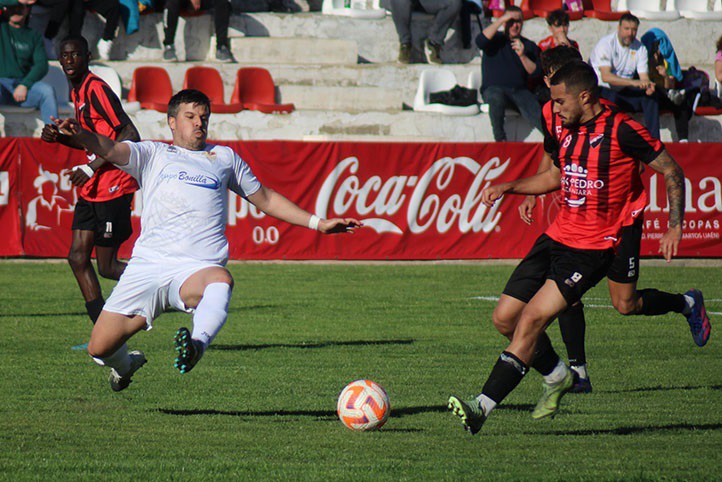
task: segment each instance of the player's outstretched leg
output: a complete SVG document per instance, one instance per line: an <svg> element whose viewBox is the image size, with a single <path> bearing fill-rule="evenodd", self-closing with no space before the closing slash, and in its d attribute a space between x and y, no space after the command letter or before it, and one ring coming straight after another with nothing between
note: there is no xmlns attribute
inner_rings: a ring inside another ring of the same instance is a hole
<svg viewBox="0 0 722 482"><path fill-rule="evenodd" d="M686 317L690 327L691 333L696 344L701 347L705 345L710 337L711 327L710 321L705 308L703 295L701 291L697 289L691 289L684 294L693 299L694 303L689 313Z"/></svg>
<svg viewBox="0 0 722 482"><path fill-rule="evenodd" d="M174 340L176 355L174 366L183 374L187 373L192 370L201 358L204 352L203 346L201 342L192 339L190 331L186 327L182 327L177 330Z"/></svg>
<svg viewBox="0 0 722 482"><path fill-rule="evenodd" d="M532 414L532 418L539 419L556 415L559 409L559 403L564 394L570 391L574 384L576 376L578 377L575 372L569 369L564 364L565 373L564 377L558 383L550 383L545 380L543 383L543 393Z"/></svg>
<svg viewBox="0 0 722 482"><path fill-rule="evenodd" d="M118 392L123 390L128 387L131 382L132 375L146 363L147 361L142 351L131 351L128 355L130 361L130 365L128 371L122 374L115 368L111 368L109 380L112 390Z"/></svg>
<svg viewBox="0 0 722 482"><path fill-rule="evenodd" d="M461 400L459 397L451 395L448 401L448 407L452 412L455 415L460 418L465 430L469 431L471 435L477 434L486 420L486 416L477 399L474 399L466 401Z"/></svg>

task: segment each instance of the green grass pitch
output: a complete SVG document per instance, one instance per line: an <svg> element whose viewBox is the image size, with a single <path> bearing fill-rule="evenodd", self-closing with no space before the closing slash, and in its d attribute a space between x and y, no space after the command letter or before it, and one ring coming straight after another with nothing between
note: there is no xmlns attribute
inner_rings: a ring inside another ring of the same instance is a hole
<svg viewBox="0 0 722 482"><path fill-rule="evenodd" d="M643 266L640 286L683 292L694 285L704 291L713 325L711 340L704 349L695 346L682 316L622 317L611 309L605 281L586 296L588 358L594 393L565 396L558 417L534 422L529 415L541 391L541 378L533 371L491 417L478 435L470 437L445 407L448 394L477 395L491 367L506 344L490 323L491 309L513 267L470 264L429 264L387 265L231 264L236 283L228 322L200 364L190 374L180 375L173 367L173 335L178 326L191 324L189 315L168 312L156 320L154 329L131 340L130 349L143 349L149 361L125 392L112 393L107 382L107 369L96 366L85 353L71 350L71 346L87 341L91 327L71 271L64 263L2 263L0 274L0 480L207 480L719 480L722 474L722 326L722 276L718 267ZM378 432L353 432L342 426L335 414L336 397L346 383L359 378L373 379L387 389L393 410L388 423ZM560 354L564 353L556 323L548 329ZM106 296L114 284L103 281Z"/></svg>

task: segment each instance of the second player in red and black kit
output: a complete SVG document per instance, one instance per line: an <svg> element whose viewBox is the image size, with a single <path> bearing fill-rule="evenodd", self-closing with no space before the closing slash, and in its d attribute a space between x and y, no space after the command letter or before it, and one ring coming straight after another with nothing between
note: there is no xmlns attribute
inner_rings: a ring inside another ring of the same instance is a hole
<svg viewBox="0 0 722 482"><path fill-rule="evenodd" d="M103 277L118 280L125 268L125 264L117 259L118 247L132 235L131 216L131 203L133 194L138 188L135 180L103 159L89 155L89 163L75 167L70 178L78 190L79 198L76 204L72 228L73 236L68 260L84 297L89 318L95 323L104 304L101 288L91 262L91 254L95 247L99 275ZM89 70L90 55L87 42L83 37L68 37L61 42L59 59L65 74L72 86L71 97L75 108L76 118L83 127L116 140L141 140L138 131L122 108L120 101L107 84ZM42 139L47 142L58 142L79 149L65 136L59 133L56 126L49 124L43 128Z"/></svg>

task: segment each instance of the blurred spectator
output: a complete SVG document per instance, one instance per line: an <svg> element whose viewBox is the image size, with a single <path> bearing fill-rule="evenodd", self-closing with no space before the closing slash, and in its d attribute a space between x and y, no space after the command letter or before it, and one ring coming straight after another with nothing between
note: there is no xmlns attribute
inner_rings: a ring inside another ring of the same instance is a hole
<svg viewBox="0 0 722 482"><path fill-rule="evenodd" d="M577 42L568 37L570 18L567 12L561 8L552 12L547 16L546 21L551 35L540 41L538 45L541 51L544 51L551 48L559 46L571 46L579 51L579 46Z"/></svg>
<svg viewBox="0 0 722 482"><path fill-rule="evenodd" d="M8 6L19 5L32 5L31 12L27 22L28 27L37 32L43 37L47 58L55 58L55 54L54 47L51 41L57 34L60 26L66 14L69 0L0 0L0 8Z"/></svg>
<svg viewBox="0 0 722 482"><path fill-rule="evenodd" d="M658 94L659 106L661 110L668 111L673 114L678 137L680 142L688 142L689 121L693 113L694 100L699 91L686 92L677 88L683 79L682 71L672 44L665 32L657 28L652 28L642 36L641 40L648 52L648 61L649 77L655 84Z"/></svg>
<svg viewBox="0 0 722 482"><path fill-rule="evenodd" d="M482 60L482 82L481 91L483 99L489 106L489 115L495 141L500 142L507 140L504 128L505 108L510 107L517 109L536 129L541 130L541 107L536 97L527 87L529 79L539 77L541 72L538 63L539 49L535 43L522 36L523 16L521 9L515 6L511 6L506 9L505 13L484 29L475 41L483 53ZM498 31L501 26L505 27L503 33Z"/></svg>
<svg viewBox="0 0 722 482"><path fill-rule="evenodd" d="M54 89L47 83L40 81L48 73L48 63L42 38L40 34L25 25L30 11L30 6L21 4L4 8L0 28L0 104L39 108L44 123L52 123L51 116L58 117L57 101Z"/></svg>
<svg viewBox="0 0 722 482"><path fill-rule="evenodd" d="M220 62L232 63L236 61L232 54L228 37L228 31L231 12L231 0L166 0L164 15L164 44L163 61L178 61L174 45L179 16L182 8L197 11L213 9L216 40L216 60Z"/></svg>
<svg viewBox="0 0 722 482"><path fill-rule="evenodd" d="M595 47L590 57L590 63L594 68L599 78L600 89L602 97L614 103L623 110L630 112L643 112L646 127L654 137L659 138L659 105L655 85L650 79L648 73L648 51L636 37L639 25L639 19L632 14L626 13L620 18L617 31L602 38Z"/></svg>
<svg viewBox="0 0 722 482"><path fill-rule="evenodd" d="M86 10L94 11L103 17L106 22L101 38L97 44L97 51L101 60L109 60L110 52L118 27L120 19L120 4L119 0L70 0L68 13L69 25L69 36L78 37L82 36L82 31Z"/></svg>
<svg viewBox="0 0 722 482"><path fill-rule="evenodd" d="M714 59L714 78L722 85L722 35L717 40L717 54ZM716 91L718 96L722 97L722 92Z"/></svg>
<svg viewBox="0 0 722 482"><path fill-rule="evenodd" d="M424 42L424 53L429 64L442 64L440 57L440 51L443 45L448 30L459 15L461 8L461 0L391 0L390 4L392 16L400 44L398 62L406 64L410 63L411 59L412 40L411 35L411 20L414 7L419 7L428 13L434 15L433 23L427 38Z"/></svg>

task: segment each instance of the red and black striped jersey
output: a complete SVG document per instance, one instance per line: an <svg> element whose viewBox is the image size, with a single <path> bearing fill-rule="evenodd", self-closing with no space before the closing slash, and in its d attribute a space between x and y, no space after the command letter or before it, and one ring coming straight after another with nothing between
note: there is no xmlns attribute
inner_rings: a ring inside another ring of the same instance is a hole
<svg viewBox="0 0 722 482"><path fill-rule="evenodd" d="M553 239L570 247L581 249L608 249L618 243L622 227L629 225L642 213L647 203L647 196L641 180L639 162L650 163L664 150L664 145L658 140L653 138L644 127L626 114L611 109L606 105L602 105L602 111L591 120L574 128L564 128L549 106L544 108L544 148L561 172L561 184L562 202L558 216L545 232Z"/></svg>
<svg viewBox="0 0 722 482"><path fill-rule="evenodd" d="M81 126L89 130L116 140L120 131L126 126L131 124L131 120L123 110L119 99L108 85L99 77L89 72L79 88L71 90L71 96L75 109L76 118ZM97 202L111 200L136 191L138 186L135 180L129 175L109 163L104 163L79 191L79 195L88 201Z"/></svg>

